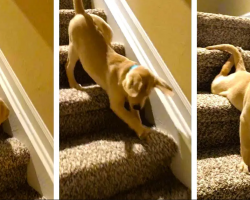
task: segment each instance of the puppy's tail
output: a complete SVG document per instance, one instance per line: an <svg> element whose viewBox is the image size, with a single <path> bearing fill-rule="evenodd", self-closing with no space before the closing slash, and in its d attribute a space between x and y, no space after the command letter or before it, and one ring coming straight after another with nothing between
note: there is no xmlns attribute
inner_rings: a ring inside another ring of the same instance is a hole
<svg viewBox="0 0 250 200"><path fill-rule="evenodd" d="M244 62L242 56L240 52L235 46L228 44L220 44L222 45L218 45L210 46L206 47L206 49L211 50L221 50L226 51L232 54L234 59L235 66L237 71L239 70L244 71L246 71L244 64Z"/></svg>
<svg viewBox="0 0 250 200"><path fill-rule="evenodd" d="M84 9L84 6L82 0L73 0L74 8L76 14L79 14L86 15L86 13Z"/></svg>

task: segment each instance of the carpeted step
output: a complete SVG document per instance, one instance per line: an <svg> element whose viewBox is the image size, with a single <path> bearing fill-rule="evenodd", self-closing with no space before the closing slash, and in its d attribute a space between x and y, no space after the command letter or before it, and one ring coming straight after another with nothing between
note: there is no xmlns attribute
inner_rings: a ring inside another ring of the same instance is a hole
<svg viewBox="0 0 250 200"><path fill-rule="evenodd" d="M81 139L67 140L62 141L60 147L60 199L97 199L108 198L122 192L143 184L156 177L163 176L167 171L173 157L177 151L177 146L171 136L156 130L152 130L148 141L143 141L138 138L134 132L129 129L121 128L115 131L110 129L109 130L87 135L83 135Z"/></svg>
<svg viewBox="0 0 250 200"><path fill-rule="evenodd" d="M212 45L220 44L224 44L226 43L231 44L235 46L239 46L246 50L250 50L250 19L245 17L237 17L218 14L198 12L197 15L197 47L204 47Z"/></svg>
<svg viewBox="0 0 250 200"><path fill-rule="evenodd" d="M1 193L0 194L0 199L16 200L17 199L30 200L41 199L46 200L46 198L42 196L26 183L24 183L24 184L15 189L16 190L10 189L5 191Z"/></svg>
<svg viewBox="0 0 250 200"><path fill-rule="evenodd" d="M225 148L219 147L221 148L210 149L206 151L198 151L197 176L197 195L198 199L250 199L250 191L249 193L250 185L250 175L240 172L235 168L241 161L240 152L240 148L238 145Z"/></svg>
<svg viewBox="0 0 250 200"><path fill-rule="evenodd" d="M3 132L2 128L0 126L0 192L2 192L8 188L14 190L20 185L26 182L27 170L27 165L30 159L30 155L28 150L20 141L15 138L10 138L7 134Z"/></svg>
<svg viewBox="0 0 250 200"><path fill-rule="evenodd" d="M130 190L114 196L115 197L109 198L112 200L139 200L137 199L144 200L159 200L180 199L191 199L191 191L186 187L178 180L177 180L173 174L169 174L167 175L155 180L138 187L134 188Z"/></svg>
<svg viewBox="0 0 250 200"><path fill-rule="evenodd" d="M101 87L97 85L91 86L85 86L85 91L81 91L74 89L61 89L59 97L60 115L60 139L64 139L70 137L75 137L83 134L87 134L99 131L110 128L123 127L127 127L127 125L114 114L109 105L109 101L108 97L106 93Z"/></svg>
<svg viewBox="0 0 250 200"><path fill-rule="evenodd" d="M230 54L223 51L217 50L208 50L204 48L198 48L197 51L197 86L198 90L209 91L211 91L211 84L214 79L219 73L222 68L222 67L228 59L230 55ZM247 70L250 71L250 51L248 51L240 50L242 54L245 65Z"/></svg>
<svg viewBox="0 0 250 200"><path fill-rule="evenodd" d="M198 131L197 136L198 148L201 149L220 145L218 146L233 144L239 144L239 124L240 112L231 104L227 98L218 95L210 94L203 92L198 92L197 99L197 118L198 122L197 127Z"/></svg>
<svg viewBox="0 0 250 200"><path fill-rule="evenodd" d="M60 0L59 3L59 9L73 9L73 0ZM91 0L83 0L83 4L85 9L90 9L92 8L91 4Z"/></svg>
<svg viewBox="0 0 250 200"><path fill-rule="evenodd" d="M59 40L60 45L67 45L69 44L68 37L68 28L70 20L75 16L75 11L70 9L63 9L59 11L60 29L60 42ZM107 18L105 12L103 10L99 9L86 9L86 12L89 14L93 14L97 15L102 18L106 21Z"/></svg>
<svg viewBox="0 0 250 200"><path fill-rule="evenodd" d="M64 45L59 47L60 66L59 78L60 82L60 88L69 88L69 85L65 69L65 65L67 61L68 51L68 45ZM93 84L96 83L92 79L84 70L79 60L76 64L75 71L75 77L77 82L83 85L89 84ZM121 55L125 56L125 49L123 44L117 43L112 43L112 46L115 51Z"/></svg>

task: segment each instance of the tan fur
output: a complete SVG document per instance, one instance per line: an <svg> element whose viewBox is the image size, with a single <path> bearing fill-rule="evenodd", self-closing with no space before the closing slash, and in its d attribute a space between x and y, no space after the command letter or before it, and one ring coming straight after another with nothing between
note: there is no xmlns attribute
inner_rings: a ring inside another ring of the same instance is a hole
<svg viewBox="0 0 250 200"><path fill-rule="evenodd" d="M126 123L135 131L140 138L147 136L149 129L141 124L141 121L138 110L132 109L135 105L143 107L146 99L154 87L158 87L160 89L166 94L172 94L172 90L165 82L165 81L153 75L149 70L142 66L131 70L130 67L137 63L130 60L125 57L118 54L111 48L112 35L112 31L109 25L104 20L97 16L87 14L84 10L83 5L81 0L74 0L74 5L76 13L75 17L70 21L69 28L69 49L68 60L66 66L67 75L70 87L83 90L83 87L76 82L74 75L74 70L77 59L78 61L79 58L85 71L89 74L90 77L106 91L109 97L111 109ZM127 111L124 107L125 100L129 102L132 111Z"/></svg>
<svg viewBox="0 0 250 200"><path fill-rule="evenodd" d="M0 124L2 124L6 119L7 121L7 119L9 115L9 110L7 106L1 98L0 99Z"/></svg>
<svg viewBox="0 0 250 200"><path fill-rule="evenodd" d="M239 171L249 172L250 164L250 73L247 72L245 68L241 53L237 48L232 45L226 44L221 45L217 45L208 47L206 48L210 50L214 49L223 50L228 52L232 54L228 61L223 65L221 72L217 75L212 84L211 90L213 94L217 94L228 98L231 103L239 110L241 111L240 122L240 129L241 155L243 160L239 167ZM235 73L228 75L231 70L234 64L237 71Z"/></svg>

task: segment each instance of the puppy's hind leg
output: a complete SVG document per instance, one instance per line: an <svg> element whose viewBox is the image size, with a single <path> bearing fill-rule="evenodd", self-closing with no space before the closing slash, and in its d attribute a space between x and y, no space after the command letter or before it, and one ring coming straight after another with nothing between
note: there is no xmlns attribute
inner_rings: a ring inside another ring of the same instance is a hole
<svg viewBox="0 0 250 200"><path fill-rule="evenodd" d="M234 59L232 54L230 57L224 65L223 65L221 70L219 74L216 76L211 85L211 90L213 94L217 94L226 97L228 92L227 91L226 84L223 84L224 80L228 77L227 76L230 72L234 64Z"/></svg>
<svg viewBox="0 0 250 200"><path fill-rule="evenodd" d="M68 78L69 86L72 88L81 89L78 87L82 87L76 82L75 78L74 73L74 71L76 63L79 58L73 47L73 44L71 43L70 42L69 46L67 62L65 66L66 73Z"/></svg>
<svg viewBox="0 0 250 200"><path fill-rule="evenodd" d="M241 151L242 161L240 165L239 164L239 169L241 172L250 173L250 135L250 118L249 113L250 109L248 109L248 114L247 111L243 110L240 119L240 135Z"/></svg>
<svg viewBox="0 0 250 200"><path fill-rule="evenodd" d="M232 54L230 57L223 66L220 72L220 75L227 76L230 72L234 64L234 58Z"/></svg>

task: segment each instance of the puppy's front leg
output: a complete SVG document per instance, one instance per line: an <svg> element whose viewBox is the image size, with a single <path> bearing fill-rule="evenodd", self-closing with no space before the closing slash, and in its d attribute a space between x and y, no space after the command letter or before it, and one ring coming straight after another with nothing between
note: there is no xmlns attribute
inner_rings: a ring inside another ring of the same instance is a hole
<svg viewBox="0 0 250 200"><path fill-rule="evenodd" d="M140 120L136 115L131 112L126 110L124 107L124 102L119 102L112 100L110 100L110 106L111 108L117 116L125 122L129 127L135 131L140 139L142 139L146 138L150 131L150 128L146 127L141 124Z"/></svg>
<svg viewBox="0 0 250 200"><path fill-rule="evenodd" d="M240 118L240 135L241 151L242 161L240 165L239 166L239 170L242 172L249 173L250 163L250 117L246 115L249 115L249 113L247 114L243 109L243 111Z"/></svg>
<svg viewBox="0 0 250 200"><path fill-rule="evenodd" d="M133 115L134 113L134 116L138 119L140 123L142 123L141 120L139 111L134 109L130 107L130 111L131 111Z"/></svg>
<svg viewBox="0 0 250 200"><path fill-rule="evenodd" d="M74 72L75 66L78 59L78 56L75 51L73 47L73 44L71 43L70 42L69 46L67 62L65 66L65 68L69 84L71 88L81 89L79 84L77 83L75 79Z"/></svg>

